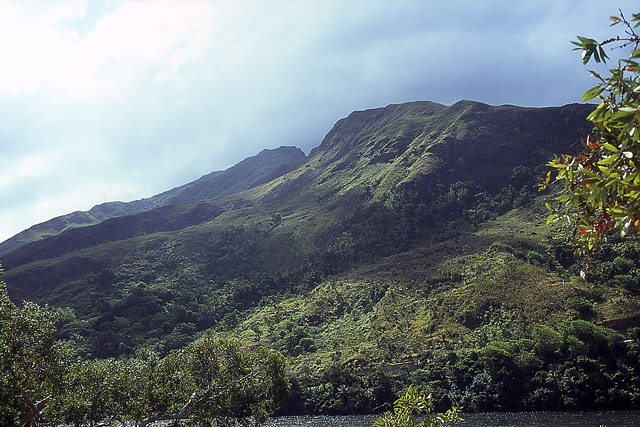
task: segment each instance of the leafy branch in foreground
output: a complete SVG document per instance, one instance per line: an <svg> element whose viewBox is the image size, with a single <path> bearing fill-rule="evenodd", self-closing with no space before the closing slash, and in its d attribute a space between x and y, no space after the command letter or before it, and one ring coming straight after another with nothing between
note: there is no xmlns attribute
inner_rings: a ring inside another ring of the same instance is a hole
<svg viewBox="0 0 640 427"><path fill-rule="evenodd" d="M444 413L437 414L433 414L434 402L431 394L428 395L411 386L409 386L403 395L394 402L394 408L393 412L388 411L384 413L374 422L373 427L444 427L453 425L455 422L463 420L458 416L460 408L453 407Z"/></svg>
<svg viewBox="0 0 640 427"><path fill-rule="evenodd" d="M594 124L594 136L584 141L582 152L575 156L564 154L556 158L548 164L557 173L553 181L551 170L541 179L540 190L544 189L552 182L563 182L564 192L556 196L557 205L546 204L551 213L548 222L565 217L574 227L574 235L582 246L581 250L592 253L598 249L608 233L617 229L623 236L638 232L640 221L640 103L640 37L636 31L640 24L640 14L636 14L628 21L620 11L620 16L611 16L612 26L620 25L624 27L623 34L600 42L583 36L573 42L581 52L584 65L592 59L597 63L606 63L608 57L604 48L619 49L631 49L628 58L619 60L617 68L610 69L610 76L604 77L594 71L590 72L600 83L583 94L583 101L597 99L602 101L587 118Z"/></svg>

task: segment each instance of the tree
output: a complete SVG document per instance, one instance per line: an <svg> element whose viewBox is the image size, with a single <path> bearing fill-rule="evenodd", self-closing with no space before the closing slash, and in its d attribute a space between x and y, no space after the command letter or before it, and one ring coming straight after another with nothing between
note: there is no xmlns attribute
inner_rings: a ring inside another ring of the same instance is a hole
<svg viewBox="0 0 640 427"><path fill-rule="evenodd" d="M65 344L55 339L57 315L53 310L33 303L25 303L23 307L18 307L10 301L5 283L0 280L0 425L15 425L36 426L48 401L61 390L68 360L71 353Z"/></svg>
<svg viewBox="0 0 640 427"><path fill-rule="evenodd" d="M0 280L0 425L36 427L42 422L70 425L107 426L131 423L138 427L148 426L164 421L188 421L200 425L261 425L288 395L289 386L285 374L285 359L280 353L262 348L248 351L236 340L207 335L200 338L180 350L176 350L163 357L151 352L142 351L135 358L119 359L83 360L74 355L70 345L56 338L58 313L50 308L27 302L20 308L9 299L6 285Z"/></svg>
<svg viewBox="0 0 640 427"><path fill-rule="evenodd" d="M444 427L452 425L457 421L462 420L459 416L459 408L454 407L450 409L446 413L432 414L434 405L432 395L427 395L413 387L409 386L404 395L394 402L394 412L384 412L374 423L372 427Z"/></svg>
<svg viewBox="0 0 640 427"><path fill-rule="evenodd" d="M552 181L552 170L542 179L540 191L553 182L560 182L564 184L563 192L556 196L557 205L546 204L551 212L548 222L565 217L574 228L574 235L581 244L582 251L594 253L598 249L609 232L616 230L623 236L638 232L640 223L640 54L640 37L635 31L640 25L640 14L635 14L628 21L621 11L619 16L611 16L612 26L622 26L623 34L601 41L579 36L573 43L582 53L582 60L585 65L593 60L597 63L607 63L607 48L622 52L629 50L629 58L618 60L618 67L609 70L610 76L604 77L594 71L590 72L598 81L598 85L584 93L583 102L597 99L601 102L587 118L594 124L594 134L584 141L582 152L575 156L565 154L554 159L548 164L557 174Z"/></svg>
<svg viewBox="0 0 640 427"><path fill-rule="evenodd" d="M264 423L288 394L288 384L285 379L285 359L279 353L265 349L250 351L242 348L236 340L205 336L195 341L183 349L174 351L162 358L153 353L141 354L134 358L79 361L72 370L68 388L52 402L56 412L54 420L66 424L95 426L102 425L111 425L128 421L139 427L170 421L189 421L199 425L258 425Z"/></svg>

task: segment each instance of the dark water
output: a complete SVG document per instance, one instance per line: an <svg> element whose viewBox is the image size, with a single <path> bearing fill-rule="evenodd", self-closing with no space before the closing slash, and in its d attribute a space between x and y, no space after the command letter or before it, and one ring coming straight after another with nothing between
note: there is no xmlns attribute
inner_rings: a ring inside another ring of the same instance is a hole
<svg viewBox="0 0 640 427"><path fill-rule="evenodd" d="M324 426L331 427L358 427L371 426L378 416L368 415L363 416L307 416L285 417L279 417L271 419L266 425L269 427L291 427L295 426L318 427Z"/></svg>
<svg viewBox="0 0 640 427"><path fill-rule="evenodd" d="M629 427L640 426L640 411L596 411L592 412L536 412L514 413L478 413L461 415L466 420L455 425L461 427L534 427L538 426L551 427L571 427L576 426L587 427L591 426L596 427L603 425L610 427ZM296 426L315 427L361 427L370 426L376 420L376 416L368 415L366 416L317 416L283 417L275 418L269 421L267 427L292 427Z"/></svg>

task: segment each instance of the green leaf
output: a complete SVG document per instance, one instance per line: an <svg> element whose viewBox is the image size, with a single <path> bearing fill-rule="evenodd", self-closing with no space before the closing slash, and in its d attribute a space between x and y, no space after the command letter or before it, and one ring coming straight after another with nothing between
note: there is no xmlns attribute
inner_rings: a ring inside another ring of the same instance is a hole
<svg viewBox="0 0 640 427"><path fill-rule="evenodd" d="M598 48L599 56L596 56L596 62L606 62L606 59L608 59L608 57L605 52L603 48L600 46L598 46Z"/></svg>
<svg viewBox="0 0 640 427"><path fill-rule="evenodd" d="M637 109L629 108L621 108L619 111L612 116L612 120L627 123L632 120L635 116L637 112Z"/></svg>
<svg viewBox="0 0 640 427"><path fill-rule="evenodd" d="M574 285L579 285L584 284L585 280L585 278L580 276L576 276L571 279L570 284L576 286ZM581 273L583 273L582 271Z"/></svg>
<svg viewBox="0 0 640 427"><path fill-rule="evenodd" d="M618 180L617 179L613 179L605 183L605 187L608 188L612 187L613 185L617 184ZM611 178L617 178L613 176L615 174L611 174Z"/></svg>
<svg viewBox="0 0 640 427"><path fill-rule="evenodd" d="M640 191L634 191L636 190L629 192L628 197L631 199L635 199L633 200L640 198Z"/></svg>
<svg viewBox="0 0 640 427"><path fill-rule="evenodd" d="M610 171L610 168L606 167L607 166L600 165L600 163L598 164L600 172L604 175L609 175Z"/></svg>
<svg viewBox="0 0 640 427"><path fill-rule="evenodd" d="M600 166L609 166L617 161L619 157L615 155L611 155L601 160L597 163L598 167L602 170L602 167Z"/></svg>
<svg viewBox="0 0 640 427"><path fill-rule="evenodd" d="M602 92L604 90L601 86L597 86L592 88L585 92L582 96L582 101L588 101L599 96Z"/></svg>
<svg viewBox="0 0 640 427"><path fill-rule="evenodd" d="M594 187L591 191L587 200L588 203L593 203L597 198L601 196L601 194L602 190L598 187Z"/></svg>

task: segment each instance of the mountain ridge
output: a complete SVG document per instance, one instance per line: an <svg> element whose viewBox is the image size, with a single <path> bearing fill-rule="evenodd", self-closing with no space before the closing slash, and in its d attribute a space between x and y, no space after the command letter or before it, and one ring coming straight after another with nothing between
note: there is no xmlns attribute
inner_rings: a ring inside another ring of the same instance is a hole
<svg viewBox="0 0 640 427"><path fill-rule="evenodd" d="M152 209L179 203L219 197L248 189L273 179L293 169L307 158L298 147L281 147L274 149L264 149L256 155L244 159L228 169L209 173L196 180L150 197L128 202L115 201L98 204L87 211L78 211L63 215L33 226L0 243L0 257L26 244L59 234L69 229L97 224L108 219L141 213Z"/></svg>
<svg viewBox="0 0 640 427"><path fill-rule="evenodd" d="M297 250L302 264L320 263L330 271L335 271L336 256L351 259L338 246L343 233L348 233L362 251L375 255L376 239L393 239L396 246L405 244L392 235L365 234L358 220L390 222L407 243L431 233L426 224L441 225L449 221L479 221L502 212L517 197L530 197L524 190L536 172L555 150L567 151L591 128L585 118L593 106L576 104L543 109L489 105L468 101L462 101L448 107L430 102L399 104L353 113L337 122L323 140L297 168L270 181L241 192L203 201L182 203L164 211L172 214L164 219L179 228L164 227L161 212L131 217L62 233L57 238L34 242L2 256L11 290L17 290L12 284L14 269L19 266L23 279L30 262L59 259L78 250L130 241L173 239L177 238L186 257L194 256L207 266L198 274L229 278L247 268L272 274L285 274L298 268L290 258L280 266L269 255L270 240L255 240L251 233L266 233L272 239L285 239L290 251ZM238 257L243 250L225 254L230 259L223 269L218 258L230 229L243 230L236 238L250 238L262 261L243 264ZM398 201L404 199L420 209L411 212L389 200L391 193ZM415 231L408 234L398 222L407 221ZM385 226L368 224L378 233L385 231ZM518 178L517 188L509 189L511 177ZM502 197L501 208L489 199ZM43 277L41 272L30 276L30 281ZM475 203L472 213L464 205L468 203ZM53 275L46 282L60 280ZM384 253L400 250L389 247ZM208 212L204 217L195 212Z"/></svg>

